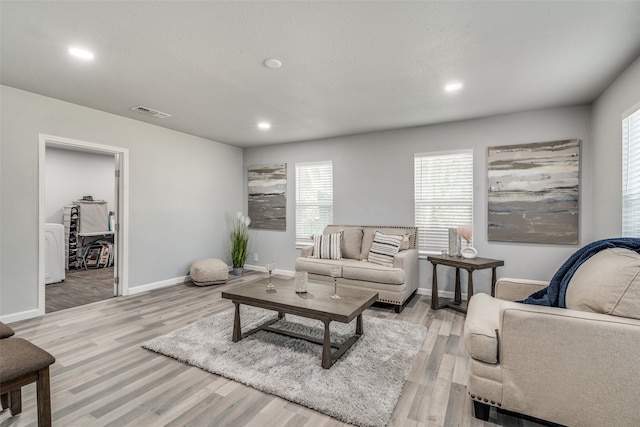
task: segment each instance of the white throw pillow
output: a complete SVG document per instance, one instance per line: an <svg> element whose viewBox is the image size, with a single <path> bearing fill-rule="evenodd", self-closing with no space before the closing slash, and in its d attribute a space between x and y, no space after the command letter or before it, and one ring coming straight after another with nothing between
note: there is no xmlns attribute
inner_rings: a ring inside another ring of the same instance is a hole
<svg viewBox="0 0 640 427"><path fill-rule="evenodd" d="M341 259L341 237L342 233L341 232L324 235L317 235L313 236L314 244L314 248L313 257L323 259L332 259L337 260Z"/></svg>
<svg viewBox="0 0 640 427"><path fill-rule="evenodd" d="M398 252L403 239L402 235L387 235L380 232L376 231L374 238L368 257L368 261L374 263L389 267L393 267L393 258Z"/></svg>
<svg viewBox="0 0 640 427"><path fill-rule="evenodd" d="M410 238L408 234L403 234L402 237L402 242L399 249L400 251L409 249L410 245Z"/></svg>

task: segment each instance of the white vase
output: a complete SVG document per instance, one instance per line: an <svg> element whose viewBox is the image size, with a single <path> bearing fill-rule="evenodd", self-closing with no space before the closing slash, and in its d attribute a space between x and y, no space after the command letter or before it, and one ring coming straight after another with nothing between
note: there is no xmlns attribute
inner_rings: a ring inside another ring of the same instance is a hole
<svg viewBox="0 0 640 427"><path fill-rule="evenodd" d="M467 247L462 249L461 252L462 257L468 259L472 259L477 257L477 250L474 248L470 246Z"/></svg>

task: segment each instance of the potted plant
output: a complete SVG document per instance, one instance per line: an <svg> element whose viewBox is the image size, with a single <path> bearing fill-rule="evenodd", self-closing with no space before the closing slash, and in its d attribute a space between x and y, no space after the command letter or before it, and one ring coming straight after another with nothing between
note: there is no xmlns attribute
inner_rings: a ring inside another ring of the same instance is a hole
<svg viewBox="0 0 640 427"><path fill-rule="evenodd" d="M231 254L233 270L234 275L242 275L244 265L248 255L247 250L249 235L248 227L251 221L248 216L245 217L240 211L236 215L231 233Z"/></svg>

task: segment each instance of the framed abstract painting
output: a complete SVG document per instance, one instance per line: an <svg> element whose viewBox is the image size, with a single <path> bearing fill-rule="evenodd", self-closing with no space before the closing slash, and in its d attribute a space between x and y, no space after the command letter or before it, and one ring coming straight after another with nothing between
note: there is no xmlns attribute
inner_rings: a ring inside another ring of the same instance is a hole
<svg viewBox="0 0 640 427"><path fill-rule="evenodd" d="M580 139L488 147L488 241L554 244L577 244L579 227Z"/></svg>
<svg viewBox="0 0 640 427"><path fill-rule="evenodd" d="M278 164L253 165L248 167L248 215L251 219L251 228L257 229L278 230L286 230L286 197L287 175L286 163Z"/></svg>

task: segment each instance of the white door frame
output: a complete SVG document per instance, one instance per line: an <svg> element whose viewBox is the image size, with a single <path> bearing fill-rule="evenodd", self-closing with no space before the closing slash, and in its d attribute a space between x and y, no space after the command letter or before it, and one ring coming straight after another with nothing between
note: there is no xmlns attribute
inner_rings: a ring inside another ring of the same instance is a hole
<svg viewBox="0 0 640 427"><path fill-rule="evenodd" d="M120 175L118 182L118 211L116 215L118 222L115 233L118 244L115 252L116 258L116 278L118 276L117 295L128 295L128 257L129 189L128 185L129 173L129 150L124 148L110 146L43 134L39 134L39 272L38 311L40 316L45 313L45 234L46 211L45 186L46 146L52 147L104 154L118 154Z"/></svg>

